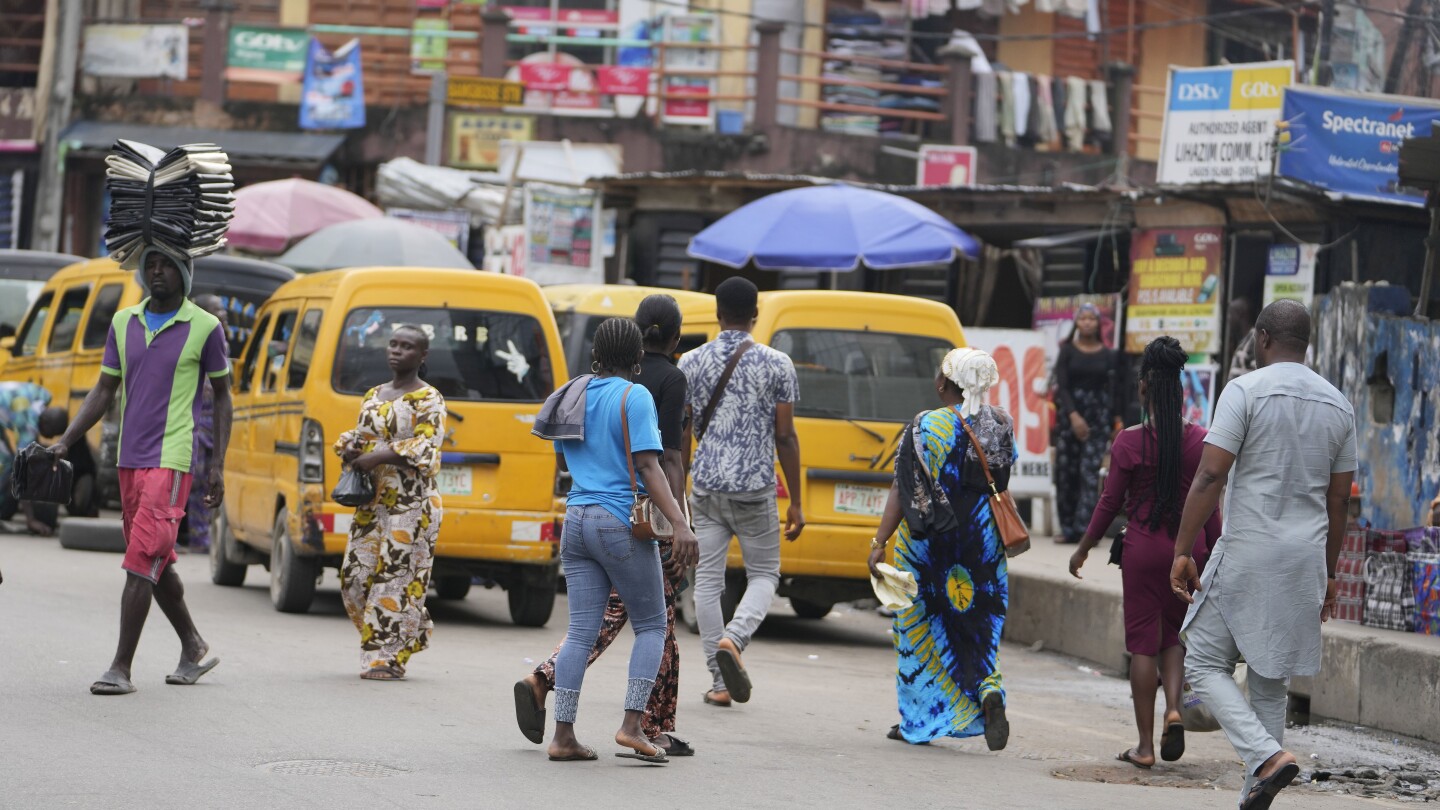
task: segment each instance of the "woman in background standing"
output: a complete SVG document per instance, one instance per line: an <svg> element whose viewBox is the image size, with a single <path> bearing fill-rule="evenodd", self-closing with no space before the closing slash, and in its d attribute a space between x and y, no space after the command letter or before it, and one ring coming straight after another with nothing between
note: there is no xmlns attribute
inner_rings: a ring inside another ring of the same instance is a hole
<svg viewBox="0 0 1440 810"><path fill-rule="evenodd" d="M1102 341L1100 312L1092 303L1079 306L1070 339L1061 347L1055 366L1057 433L1056 501L1061 532L1056 542L1077 544L1084 533L1099 496L1101 467L1113 433L1123 427L1122 412L1120 354Z"/></svg>
<svg viewBox="0 0 1440 810"><path fill-rule="evenodd" d="M1162 736L1161 759L1178 761L1185 748L1180 712L1185 650L1178 635L1188 607L1171 592L1170 575L1178 527L1184 502L1202 455L1206 429L1182 419L1184 396L1180 375L1188 357L1177 340L1169 336L1155 339L1145 348L1138 393L1146 415L1142 424L1121 432L1115 441L1104 493L1069 567L1074 577L1122 507L1130 519L1124 538L1122 576L1127 651L1131 654L1130 675L1139 743L1116 758L1147 770L1156 762L1153 739L1156 679L1164 684L1166 730ZM1205 523L1205 540L1194 545L1196 565L1203 567L1210 545L1220 534L1219 510Z"/></svg>

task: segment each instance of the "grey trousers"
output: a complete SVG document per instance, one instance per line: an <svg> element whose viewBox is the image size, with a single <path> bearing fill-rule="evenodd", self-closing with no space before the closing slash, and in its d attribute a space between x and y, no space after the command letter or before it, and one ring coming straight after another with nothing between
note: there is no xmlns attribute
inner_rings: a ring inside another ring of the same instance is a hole
<svg viewBox="0 0 1440 810"><path fill-rule="evenodd" d="M695 489L691 492L692 519L699 546L699 559L696 570L694 596L703 649L715 689L724 689L724 684L716 660L717 646L722 637L728 637L743 651L766 616L778 588L780 563L780 524L774 491L751 493L718 493ZM724 623L721 600L724 591L727 555L732 537L738 538L747 576L747 588L729 624Z"/></svg>
<svg viewBox="0 0 1440 810"><path fill-rule="evenodd" d="M1240 801L1244 801L1256 780L1255 772L1271 757L1282 750L1288 695L1288 680L1262 677L1251 668L1247 676L1248 702L1233 678L1235 667L1242 656L1218 606L1207 598L1200 606L1185 631L1187 650L1185 665L1186 678L1218 721L1246 768L1246 778Z"/></svg>

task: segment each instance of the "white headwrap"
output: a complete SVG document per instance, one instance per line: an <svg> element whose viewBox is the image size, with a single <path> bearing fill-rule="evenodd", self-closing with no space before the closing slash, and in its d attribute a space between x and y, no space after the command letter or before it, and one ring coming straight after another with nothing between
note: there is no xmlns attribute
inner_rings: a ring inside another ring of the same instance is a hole
<svg viewBox="0 0 1440 810"><path fill-rule="evenodd" d="M986 351L969 348L958 348L948 353L941 364L941 373L963 392L964 400L960 408L961 415L967 419L975 415L983 403L985 394L999 379L998 369L993 359Z"/></svg>

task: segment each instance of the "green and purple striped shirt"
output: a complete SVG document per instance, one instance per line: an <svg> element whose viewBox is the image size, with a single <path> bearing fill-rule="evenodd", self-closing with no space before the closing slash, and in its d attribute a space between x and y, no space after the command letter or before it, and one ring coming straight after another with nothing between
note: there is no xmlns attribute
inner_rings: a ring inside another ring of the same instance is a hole
<svg viewBox="0 0 1440 810"><path fill-rule="evenodd" d="M201 405L202 387L211 379L229 374L228 352L224 332L216 318L186 299L172 319L152 333L144 317L149 298L135 306L121 310L114 317L102 361L102 372L120 377L120 431L118 467L132 469L161 468L188 473L191 468L194 430Z"/></svg>

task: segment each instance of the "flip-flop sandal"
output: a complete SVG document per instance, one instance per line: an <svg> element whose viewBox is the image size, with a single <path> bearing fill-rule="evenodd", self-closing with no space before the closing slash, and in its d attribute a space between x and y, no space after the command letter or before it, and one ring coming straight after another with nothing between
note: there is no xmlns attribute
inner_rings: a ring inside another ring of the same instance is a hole
<svg viewBox="0 0 1440 810"><path fill-rule="evenodd" d="M132 684L118 684L105 681L96 681L90 688L91 695L109 696L130 694L136 691L136 687Z"/></svg>
<svg viewBox="0 0 1440 810"><path fill-rule="evenodd" d="M586 745L580 754L571 754L557 757L553 755L548 756L550 761L559 762L584 761L593 761L598 759L598 755L594 749Z"/></svg>
<svg viewBox="0 0 1440 810"><path fill-rule="evenodd" d="M686 740L682 739L670 732L665 733L672 744L669 746L658 746L665 753L667 757L690 757L695 755L695 750Z"/></svg>
<svg viewBox="0 0 1440 810"><path fill-rule="evenodd" d="M704 694L703 699L705 703L714 706L728 708L732 706L732 701L728 699L722 700L712 696L718 693L712 689Z"/></svg>
<svg viewBox="0 0 1440 810"><path fill-rule="evenodd" d="M391 667L380 667L366 670L360 674L360 679L375 681L401 681L405 680L405 675L403 671L398 671Z"/></svg>
<svg viewBox="0 0 1440 810"><path fill-rule="evenodd" d="M887 739L904 742L908 744L917 745L929 745L929 742L912 743L904 737L900 730L900 726L897 724L890 728L886 735Z"/></svg>
<svg viewBox="0 0 1440 810"><path fill-rule="evenodd" d="M221 661L217 658L213 658L208 661L199 664L184 660L173 674L166 676L165 682L170 685L194 685L199 679L217 666Z"/></svg>
<svg viewBox="0 0 1440 810"><path fill-rule="evenodd" d="M627 752L618 752L614 755L618 758L634 759L653 764L665 764L669 761L664 749L659 746L652 743L651 747L658 753L654 754L646 754L641 752L637 749L633 749Z"/></svg>
<svg viewBox="0 0 1440 810"><path fill-rule="evenodd" d="M984 734L988 749L992 751L1003 750L1008 743L1010 727L1007 718L1003 699L998 692L991 692L985 696L982 702L982 708L984 715Z"/></svg>
<svg viewBox="0 0 1440 810"><path fill-rule="evenodd" d="M726 687L734 702L747 703L751 696L752 685L748 675L737 656L728 649L721 647L716 654L716 662Z"/></svg>
<svg viewBox="0 0 1440 810"><path fill-rule="evenodd" d="M1161 760L1168 762L1178 761L1183 756L1185 749L1184 727L1182 723L1172 722L1167 725L1161 741Z"/></svg>
<svg viewBox="0 0 1440 810"><path fill-rule="evenodd" d="M546 711L543 706L536 704L533 689L522 679L514 685L514 694L517 725L526 739L535 744L541 744L544 739L544 731L546 723Z"/></svg>
<svg viewBox="0 0 1440 810"><path fill-rule="evenodd" d="M1241 810L1269 810L1276 795L1282 790L1289 786L1299 774L1299 766L1293 762L1280 768L1269 777L1257 783L1241 806Z"/></svg>
<svg viewBox="0 0 1440 810"><path fill-rule="evenodd" d="M1132 756L1134 752L1131 748L1117 755L1116 760L1127 763L1143 770L1149 770L1153 768L1153 763L1147 764L1138 760Z"/></svg>

